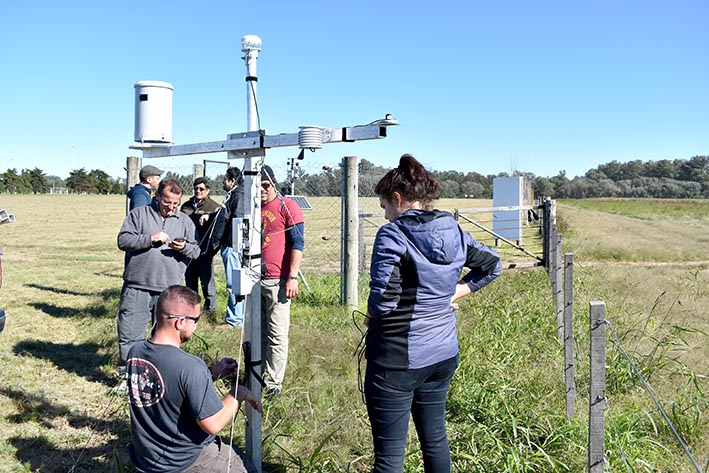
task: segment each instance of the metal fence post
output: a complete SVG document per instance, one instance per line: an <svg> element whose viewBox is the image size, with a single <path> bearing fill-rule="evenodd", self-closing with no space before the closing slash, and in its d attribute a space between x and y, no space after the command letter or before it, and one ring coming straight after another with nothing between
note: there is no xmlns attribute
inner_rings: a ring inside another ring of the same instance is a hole
<svg viewBox="0 0 709 473"><path fill-rule="evenodd" d="M359 271L362 272L366 271L367 267L366 254L366 245L364 227L364 219L360 216L358 216L358 233L359 255Z"/></svg>
<svg viewBox="0 0 709 473"><path fill-rule="evenodd" d="M555 224L552 228L553 240L552 275L552 287L556 310L557 332L557 337L560 342L563 342L564 334L564 305L563 282L563 267L562 244L562 237Z"/></svg>
<svg viewBox="0 0 709 473"><path fill-rule="evenodd" d="M564 257L564 341L565 374L566 400L566 414L569 419L575 415L575 397L576 393L575 382L574 347L573 320L573 253L567 253Z"/></svg>
<svg viewBox="0 0 709 473"><path fill-rule="evenodd" d="M604 419L606 372L605 364L606 360L606 310L605 303L600 301L593 301L589 303L590 319L590 378L588 462L589 473L603 473L605 464L604 457Z"/></svg>
<svg viewBox="0 0 709 473"><path fill-rule="evenodd" d="M358 184L358 160L356 156L344 156L343 161L343 184L344 190L342 198L343 209L342 214L342 232L341 241L343 257L341 261L342 286L342 302L349 308L358 308L359 245L359 231Z"/></svg>

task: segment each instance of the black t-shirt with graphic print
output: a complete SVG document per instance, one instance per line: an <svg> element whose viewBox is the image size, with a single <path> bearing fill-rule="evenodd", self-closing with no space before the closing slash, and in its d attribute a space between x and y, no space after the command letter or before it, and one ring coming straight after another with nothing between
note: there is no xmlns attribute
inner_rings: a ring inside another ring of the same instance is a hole
<svg viewBox="0 0 709 473"><path fill-rule="evenodd" d="M223 405L213 385L210 371L204 361L174 346L156 344L147 339L135 344L130 350L126 364L128 393L130 402L132 443L130 449L130 456L138 472L170 472L182 469L194 463L203 447L213 441L214 437L201 429L195 420L209 417L220 411Z"/></svg>

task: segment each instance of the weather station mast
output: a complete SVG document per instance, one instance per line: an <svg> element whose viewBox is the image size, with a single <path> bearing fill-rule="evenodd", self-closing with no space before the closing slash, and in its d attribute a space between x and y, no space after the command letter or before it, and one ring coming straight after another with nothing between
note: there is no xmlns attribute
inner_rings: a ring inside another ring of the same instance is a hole
<svg viewBox="0 0 709 473"><path fill-rule="evenodd" d="M142 81L135 84L135 117L134 144L128 148L142 150L142 158L157 158L221 152L226 152L229 160L243 159L243 192L237 217L232 220L233 250L240 255L242 266L234 270L232 289L234 295L244 297L246 306L245 323L242 335L245 358L246 386L260 398L262 389L260 381L262 375L261 346L261 207L260 194L261 172L268 148L297 147L314 151L325 144L387 138L387 127L397 125L398 121L389 115L365 125L334 128L308 125L300 126L298 132L270 135L260 128L257 104L257 84L258 80L256 63L261 49L261 38L255 35L246 35L240 40L247 70L246 81L247 125L246 131L227 135L227 140L190 144L175 145L172 140L172 83L157 81ZM262 416L246 402L246 453L258 471L262 472Z"/></svg>

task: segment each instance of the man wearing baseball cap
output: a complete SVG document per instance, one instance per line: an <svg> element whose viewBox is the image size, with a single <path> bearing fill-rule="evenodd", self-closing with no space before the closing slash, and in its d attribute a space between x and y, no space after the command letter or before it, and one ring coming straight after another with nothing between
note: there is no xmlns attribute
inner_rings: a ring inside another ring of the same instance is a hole
<svg viewBox="0 0 709 473"><path fill-rule="evenodd" d="M152 192L157 189L160 181L160 176L165 172L152 165L145 165L140 171L139 175L140 183L131 188L126 195L130 200L130 211L138 207L150 205L152 201Z"/></svg>

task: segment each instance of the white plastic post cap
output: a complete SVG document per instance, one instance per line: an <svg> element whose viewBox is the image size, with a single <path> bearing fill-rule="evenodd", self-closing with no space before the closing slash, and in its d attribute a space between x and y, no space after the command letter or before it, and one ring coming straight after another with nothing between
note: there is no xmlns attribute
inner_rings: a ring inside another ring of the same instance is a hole
<svg viewBox="0 0 709 473"><path fill-rule="evenodd" d="M241 43L242 45L242 50L244 52L253 50L260 51L262 42L260 37L253 35L246 35L242 37Z"/></svg>

